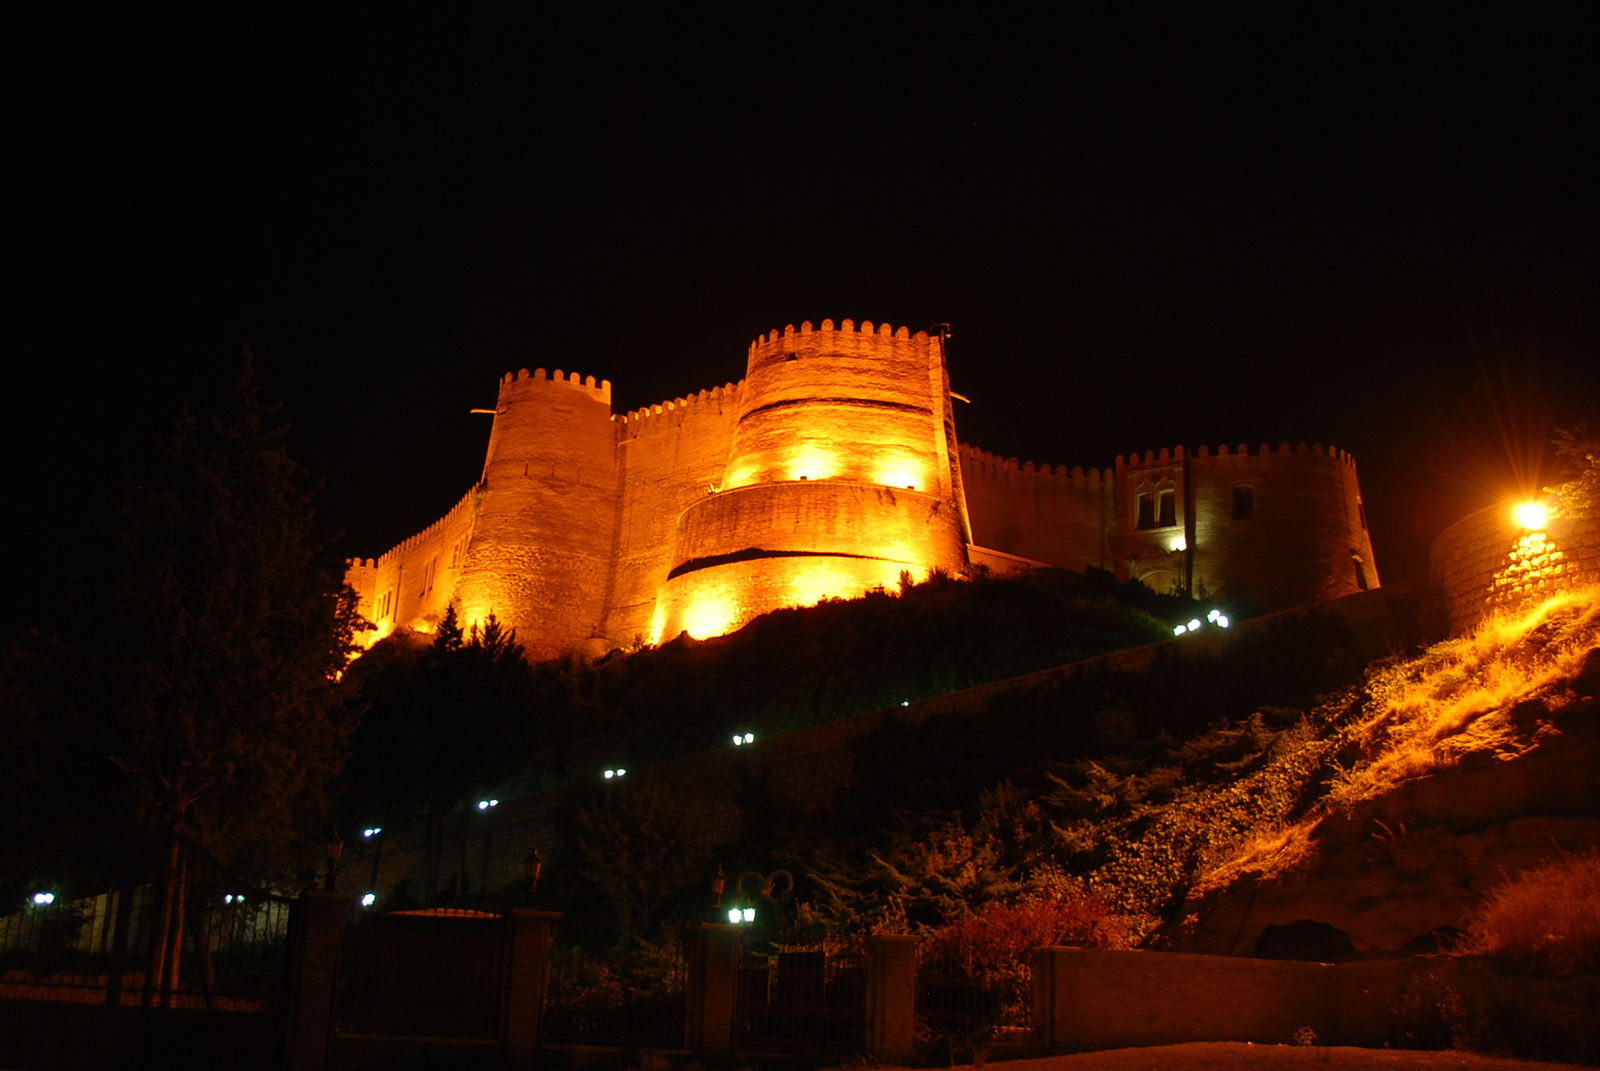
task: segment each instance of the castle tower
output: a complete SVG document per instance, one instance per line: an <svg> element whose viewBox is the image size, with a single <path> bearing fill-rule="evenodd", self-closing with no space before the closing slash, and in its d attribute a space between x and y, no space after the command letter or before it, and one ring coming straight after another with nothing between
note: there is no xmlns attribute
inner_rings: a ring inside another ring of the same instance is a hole
<svg viewBox="0 0 1600 1071"><path fill-rule="evenodd" d="M602 621L613 553L617 483L610 382L556 372L547 380L544 369L524 371L502 378L486 460L478 515L456 588L463 627L481 621L492 611L502 623L516 627L519 639L533 658L551 657L595 635Z"/></svg>
<svg viewBox="0 0 1600 1071"><path fill-rule="evenodd" d="M893 590L903 570L922 579L934 568L964 573L968 540L957 463L942 339L906 330L825 320L817 331L808 323L754 341L722 486L681 513L674 536L670 572L658 595L652 630L656 639L669 639L684 630L697 637L722 634L773 608L811 604L828 597L852 598L880 585Z"/></svg>

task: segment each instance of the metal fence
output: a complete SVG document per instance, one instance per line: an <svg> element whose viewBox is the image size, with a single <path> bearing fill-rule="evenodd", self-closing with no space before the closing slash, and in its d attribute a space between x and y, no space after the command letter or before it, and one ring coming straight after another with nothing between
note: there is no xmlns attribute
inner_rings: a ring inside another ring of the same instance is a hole
<svg viewBox="0 0 1600 1071"><path fill-rule="evenodd" d="M687 968L681 947L668 944L603 955L589 954L573 947L554 950L542 1030L544 1039L550 1043L645 1048L680 1048L685 1040L687 1005Z"/></svg>
<svg viewBox="0 0 1600 1071"><path fill-rule="evenodd" d="M863 1047L866 1010L867 972L864 958L854 955L829 955L823 951L783 952L739 966L735 1006L734 1047L749 1051L808 1051L842 1053L858 1051Z"/></svg>
<svg viewBox="0 0 1600 1071"><path fill-rule="evenodd" d="M32 902L16 914L0 918L0 997L139 1005L153 999L144 989L157 924L158 898L147 885L69 901ZM197 886L187 898L183 919L182 950L170 1004L177 1007L262 1011L274 1005L281 992L287 943L289 903L232 892L215 893Z"/></svg>

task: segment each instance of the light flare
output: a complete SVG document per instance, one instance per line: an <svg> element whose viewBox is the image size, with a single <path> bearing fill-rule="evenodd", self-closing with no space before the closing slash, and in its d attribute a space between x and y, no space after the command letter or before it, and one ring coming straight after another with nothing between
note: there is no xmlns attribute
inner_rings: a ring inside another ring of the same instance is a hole
<svg viewBox="0 0 1600 1071"><path fill-rule="evenodd" d="M1533 531L1539 531L1545 528L1549 520L1549 512L1545 504L1535 501L1526 501L1516 505L1513 510L1513 518L1516 524L1521 528Z"/></svg>

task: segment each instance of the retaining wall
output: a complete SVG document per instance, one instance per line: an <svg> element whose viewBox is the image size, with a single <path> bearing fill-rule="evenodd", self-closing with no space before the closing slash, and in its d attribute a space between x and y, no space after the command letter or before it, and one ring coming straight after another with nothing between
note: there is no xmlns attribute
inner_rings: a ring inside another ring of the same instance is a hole
<svg viewBox="0 0 1600 1071"><path fill-rule="evenodd" d="M1244 1041L1268 1044L1292 1044L1298 1032L1310 1028L1317 1044L1377 1047L1399 1043L1404 999L1430 966L1427 959L1386 960L1333 964L1185 954L1048 947L1034 955L1033 1030L1040 1052L1057 1053L1215 1041Z"/></svg>
<svg viewBox="0 0 1600 1071"><path fill-rule="evenodd" d="M1514 611L1567 587L1600 582L1600 523L1554 520L1542 531L1528 531L1515 524L1509 507L1499 505L1462 518L1439 535L1429 551L1432 579L1441 591L1452 634L1466 632L1485 616L1498 611Z"/></svg>

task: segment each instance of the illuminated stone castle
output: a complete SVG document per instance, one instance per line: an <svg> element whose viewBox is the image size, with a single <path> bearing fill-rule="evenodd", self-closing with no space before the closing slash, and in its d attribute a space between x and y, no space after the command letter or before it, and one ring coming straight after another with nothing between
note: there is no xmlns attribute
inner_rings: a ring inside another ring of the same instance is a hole
<svg viewBox="0 0 1600 1071"><path fill-rule="evenodd" d="M1102 470L1043 466L996 457L957 441L942 334L826 320L764 335L750 345L745 380L626 414L612 413L610 382L527 369L502 378L482 480L442 519L377 559L352 561L347 576L379 638L401 628L430 631L453 600L464 625L496 613L537 658L577 649L593 655L634 641L722 635L773 609L896 587L903 570L920 580L936 569L963 576L982 566L998 574L1042 566L1100 567L1164 590L1176 586L1248 598L1264 611L1300 605L1378 585L1354 465L1347 453L1320 445L1147 451Z"/></svg>

